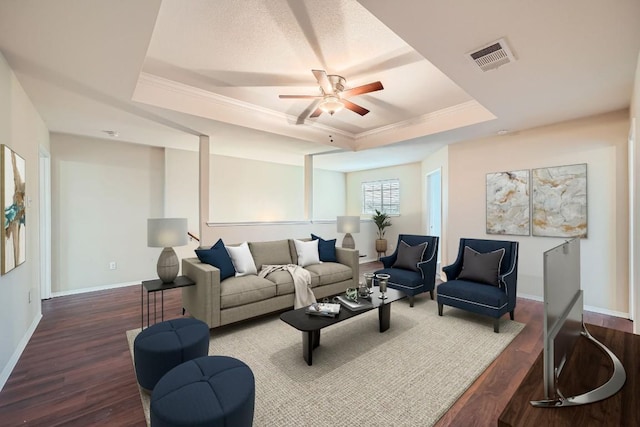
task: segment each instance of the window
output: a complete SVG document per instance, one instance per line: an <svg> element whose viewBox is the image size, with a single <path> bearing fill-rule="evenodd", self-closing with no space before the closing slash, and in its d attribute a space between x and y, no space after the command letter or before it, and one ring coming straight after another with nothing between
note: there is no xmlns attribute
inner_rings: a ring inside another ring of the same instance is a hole
<svg viewBox="0 0 640 427"><path fill-rule="evenodd" d="M374 214L376 209L391 215L396 215L400 214L400 202L399 198L400 188L399 178L379 181L365 182L362 183L362 214Z"/></svg>

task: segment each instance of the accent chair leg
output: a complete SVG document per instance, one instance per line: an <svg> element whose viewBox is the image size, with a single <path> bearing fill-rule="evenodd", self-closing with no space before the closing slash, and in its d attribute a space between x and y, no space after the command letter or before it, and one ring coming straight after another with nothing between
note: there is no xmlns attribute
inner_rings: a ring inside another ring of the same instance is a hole
<svg viewBox="0 0 640 427"><path fill-rule="evenodd" d="M439 303L438 304L438 314L439 316L443 316L443 304Z"/></svg>
<svg viewBox="0 0 640 427"><path fill-rule="evenodd" d="M514 310L510 311L510 318L513 322L514 318Z"/></svg>
<svg viewBox="0 0 640 427"><path fill-rule="evenodd" d="M494 318L494 331L495 333L499 333L499 330L500 318L496 318L495 320Z"/></svg>
<svg viewBox="0 0 640 427"><path fill-rule="evenodd" d="M409 296L409 299L410 307L414 307L414 303L415 297L416 296L413 295Z"/></svg>
<svg viewBox="0 0 640 427"><path fill-rule="evenodd" d="M430 292L431 300L434 300L434 292L432 289Z"/></svg>

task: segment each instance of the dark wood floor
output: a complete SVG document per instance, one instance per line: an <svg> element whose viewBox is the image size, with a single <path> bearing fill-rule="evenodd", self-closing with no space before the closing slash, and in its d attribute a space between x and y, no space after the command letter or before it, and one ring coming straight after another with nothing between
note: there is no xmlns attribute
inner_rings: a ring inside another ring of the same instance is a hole
<svg viewBox="0 0 640 427"><path fill-rule="evenodd" d="M134 371L125 336L125 330L140 327L140 285L117 289L56 298L43 302L43 318L0 395L0 426L93 426L98 425L121 426L144 426L145 422L138 393ZM498 416L542 349L542 303L519 298L516 313L516 320L526 324L524 330L465 393L439 422L437 426L482 426L497 425ZM590 313L585 316L587 322L628 332L632 330L632 323L625 319ZM181 316L180 290L165 292L165 318ZM379 263L361 265L361 273L378 269Z"/></svg>

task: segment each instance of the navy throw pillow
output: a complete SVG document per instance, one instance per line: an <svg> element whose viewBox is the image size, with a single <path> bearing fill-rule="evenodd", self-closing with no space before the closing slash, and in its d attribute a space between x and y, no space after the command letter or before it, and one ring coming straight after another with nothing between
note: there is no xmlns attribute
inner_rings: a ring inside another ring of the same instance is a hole
<svg viewBox="0 0 640 427"><path fill-rule="evenodd" d="M235 268L222 240L220 239L209 249L196 249L195 252L200 261L216 267L220 270L220 280L223 280L229 277L235 276Z"/></svg>
<svg viewBox="0 0 640 427"><path fill-rule="evenodd" d="M312 240L318 240L318 249L320 261L325 262L337 262L336 251L335 244L336 246L336 239L329 240L325 240L318 236L311 234Z"/></svg>

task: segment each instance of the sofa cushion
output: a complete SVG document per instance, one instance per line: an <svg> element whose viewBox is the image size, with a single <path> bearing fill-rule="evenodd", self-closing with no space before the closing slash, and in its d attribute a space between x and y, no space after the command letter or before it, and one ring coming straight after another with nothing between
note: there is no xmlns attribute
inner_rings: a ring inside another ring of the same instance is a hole
<svg viewBox="0 0 640 427"><path fill-rule="evenodd" d="M303 267L320 263L318 248L318 240L305 241L295 240L294 241L298 258L297 264Z"/></svg>
<svg viewBox="0 0 640 427"><path fill-rule="evenodd" d="M294 285L292 277L288 271L276 271L267 275L266 278L276 284L276 295L280 296L281 295L291 294L294 293ZM310 272L311 280L311 286L312 288L317 286L321 283L318 275Z"/></svg>
<svg viewBox="0 0 640 427"><path fill-rule="evenodd" d="M462 269L457 279L472 281L491 285L498 286L498 275L500 270L501 262L505 253L504 247L488 253L480 253L465 245L464 252Z"/></svg>
<svg viewBox="0 0 640 427"><path fill-rule="evenodd" d="M222 239L219 239L210 249L196 249L195 252L201 262L214 266L220 270L220 281L235 275L235 269L230 256L224 245Z"/></svg>
<svg viewBox="0 0 640 427"><path fill-rule="evenodd" d="M258 271L261 271L263 265L282 265L294 263L291 256L288 240L277 240L279 241L255 242L250 242L249 246Z"/></svg>
<svg viewBox="0 0 640 427"><path fill-rule="evenodd" d="M257 275L257 270L249 249L247 242L244 242L237 246L225 246L230 256L236 272L234 276L238 277L248 275Z"/></svg>
<svg viewBox="0 0 640 427"><path fill-rule="evenodd" d="M336 246L336 239L329 240L325 240L315 234L311 234L311 238L314 240L318 240L318 249L320 261L325 262L337 262L336 251L335 244Z"/></svg>
<svg viewBox="0 0 640 427"><path fill-rule="evenodd" d="M422 259L427 246L427 241L415 246L411 246L401 239L397 252L397 257L393 267L414 271L420 271L417 265Z"/></svg>
<svg viewBox="0 0 640 427"><path fill-rule="evenodd" d="M276 296L276 284L270 280L254 275L237 277L231 277L221 282L221 308L223 309L247 304L267 299Z"/></svg>
<svg viewBox="0 0 640 427"><path fill-rule="evenodd" d="M331 284L347 280L353 278L353 272L351 268L345 265L339 263L325 262L324 263L312 265L305 267L305 268L313 274L320 276L320 285L324 285Z"/></svg>

